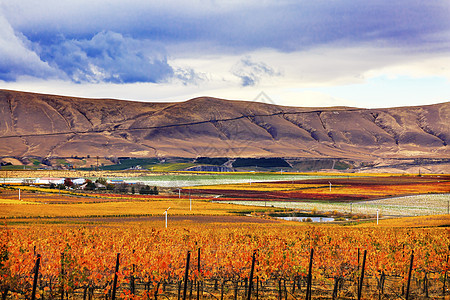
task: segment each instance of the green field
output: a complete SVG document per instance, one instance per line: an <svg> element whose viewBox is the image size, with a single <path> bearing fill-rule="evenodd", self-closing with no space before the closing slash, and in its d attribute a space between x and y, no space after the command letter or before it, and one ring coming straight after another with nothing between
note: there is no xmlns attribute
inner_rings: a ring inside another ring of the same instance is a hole
<svg viewBox="0 0 450 300"><path fill-rule="evenodd" d="M215 174L193 173L187 173L183 174L174 174L160 175L136 177L129 177L115 178L127 182L142 182L146 184L165 187L184 187L204 185L230 184L237 183L262 182L275 181L281 181L302 180L326 178L335 178L340 176L332 175L328 176L298 175L290 173L227 173Z"/></svg>

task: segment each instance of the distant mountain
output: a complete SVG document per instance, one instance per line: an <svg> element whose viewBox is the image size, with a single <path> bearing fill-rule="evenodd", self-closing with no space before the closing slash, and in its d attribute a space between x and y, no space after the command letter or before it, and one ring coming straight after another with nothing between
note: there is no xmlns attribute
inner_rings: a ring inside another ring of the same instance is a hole
<svg viewBox="0 0 450 300"><path fill-rule="evenodd" d="M303 158L340 158L360 160L375 160L381 158L450 158L450 102L434 105L379 109L363 109L346 107L312 108L288 107L255 102L225 100L207 97L197 98L183 102L169 103L152 103L105 99L87 99L0 90L0 157L69 157L73 156L130 157L280 157Z"/></svg>

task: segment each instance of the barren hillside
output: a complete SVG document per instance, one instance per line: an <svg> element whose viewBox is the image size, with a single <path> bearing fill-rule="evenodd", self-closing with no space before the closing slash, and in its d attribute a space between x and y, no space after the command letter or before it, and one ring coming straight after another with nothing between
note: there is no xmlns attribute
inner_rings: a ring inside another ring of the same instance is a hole
<svg viewBox="0 0 450 300"><path fill-rule="evenodd" d="M86 99L0 90L0 156L25 157L29 156L46 157L94 156L111 157L123 156L138 157L166 157L170 156L187 157L207 156L212 157L302 157L321 158L332 157L371 160L382 158L408 158L412 157L435 158L449 158L450 126L450 102L426 106L379 109L362 109L341 107L333 108L304 108L279 106L253 102L225 100L205 97L174 103L151 103L104 99Z"/></svg>

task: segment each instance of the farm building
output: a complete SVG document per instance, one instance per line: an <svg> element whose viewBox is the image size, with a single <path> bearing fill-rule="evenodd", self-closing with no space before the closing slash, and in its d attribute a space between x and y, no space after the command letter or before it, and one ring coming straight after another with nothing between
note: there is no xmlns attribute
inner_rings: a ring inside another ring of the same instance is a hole
<svg viewBox="0 0 450 300"><path fill-rule="evenodd" d="M35 180L35 184L52 184L52 183L57 185L60 184L64 184L64 178L54 178L44 177L42 178L38 178Z"/></svg>
<svg viewBox="0 0 450 300"><path fill-rule="evenodd" d="M86 179L82 178L77 178L72 180L73 184L78 185L83 185L86 181Z"/></svg>

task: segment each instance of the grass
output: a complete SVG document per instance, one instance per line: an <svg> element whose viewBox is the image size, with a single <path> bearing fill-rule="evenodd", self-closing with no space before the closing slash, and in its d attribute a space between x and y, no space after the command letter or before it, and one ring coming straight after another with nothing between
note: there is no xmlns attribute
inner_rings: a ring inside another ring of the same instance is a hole
<svg viewBox="0 0 450 300"><path fill-rule="evenodd" d="M177 171L185 169L197 165L193 163L166 163L164 164L157 164L145 165L144 167L147 169L157 172L166 172Z"/></svg>
<svg viewBox="0 0 450 300"><path fill-rule="evenodd" d="M10 199L6 199L0 198L0 205L3 204L7 204L9 205L13 204L17 205L30 204L36 204L35 202L29 201L23 201L16 199L17 200Z"/></svg>
<svg viewBox="0 0 450 300"><path fill-rule="evenodd" d="M104 202L100 203L82 203L60 204L38 204L31 202L33 205L15 200L7 200L0 202L0 218L19 218L32 217L36 218L49 217L53 218L60 217L117 216L125 216L158 215L162 215L167 208L170 207L170 214L177 215L229 215L238 214L242 211L249 211L248 206L240 205L230 205L223 203L211 203L205 200L192 200L192 210L190 210L189 199L173 199L145 201Z"/></svg>
<svg viewBox="0 0 450 300"><path fill-rule="evenodd" d="M359 227L370 227L374 226L381 227L450 227L450 215L446 215L434 215L414 217L409 217L389 219L379 220L379 224L377 226L375 221L370 222L366 222L356 225Z"/></svg>
<svg viewBox="0 0 450 300"><path fill-rule="evenodd" d="M3 166L0 172L0 178L27 178L50 177L136 177L162 175L157 172L153 172L145 170L101 170L97 171L89 170L41 170L31 169L27 166ZM331 173L319 172L311 173L283 172L283 174L276 172L235 172L231 173L211 172L187 172L183 171L179 172L174 172L170 175L178 175L182 176L189 175L217 175L226 177L241 176L249 176L252 178L263 178L268 176L274 178L282 178L285 176L291 176L308 177L312 178L317 177L358 177L401 176L401 174L383 174L369 173L365 174L359 173ZM153 165L149 162L144 165Z"/></svg>
<svg viewBox="0 0 450 300"><path fill-rule="evenodd" d="M147 174L150 176L143 175L139 177L120 177L126 181L142 182L149 185L154 185L168 187L184 187L210 185L236 184L241 183L271 181L280 181L303 180L317 178L321 178L336 177L334 176L322 176L297 174L261 173L251 173L253 172L245 173L224 173L188 172L178 172L180 173L158 174Z"/></svg>

